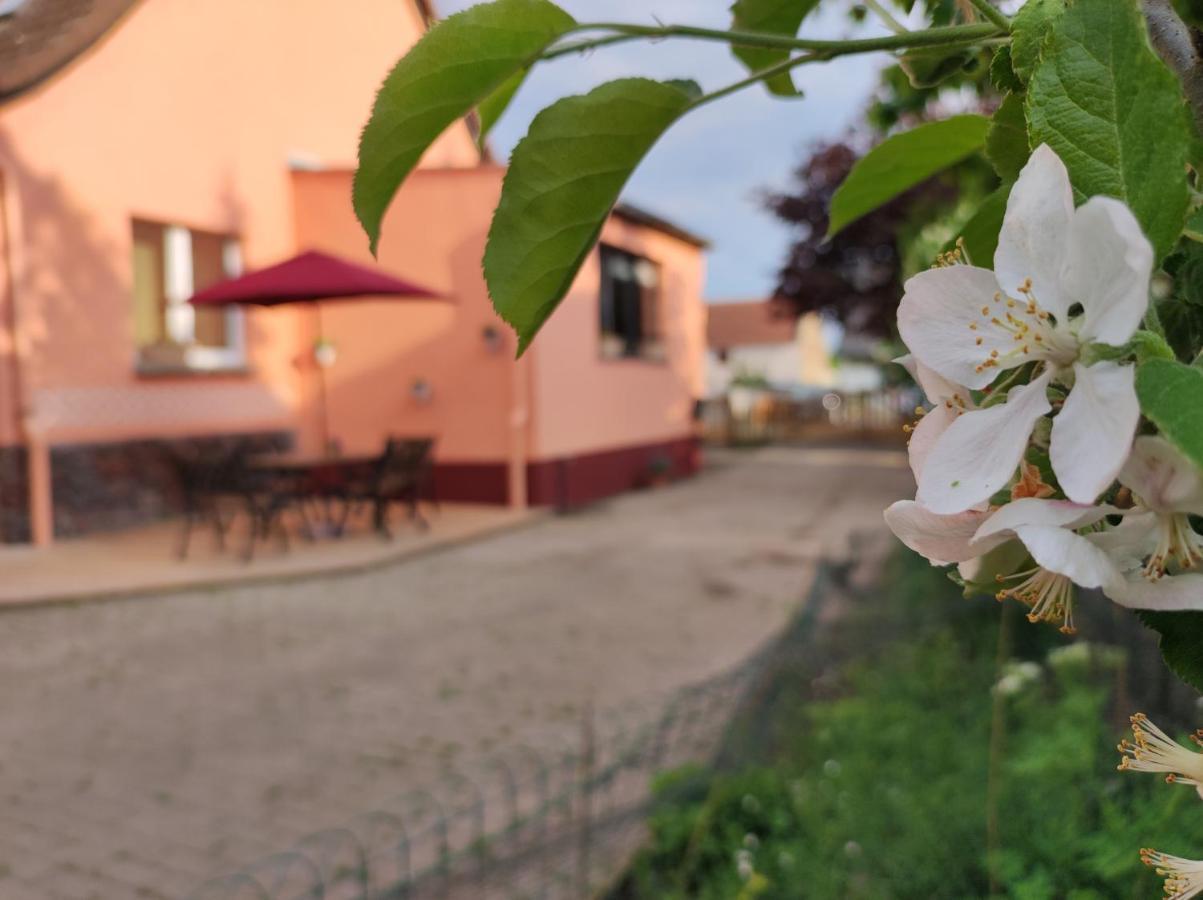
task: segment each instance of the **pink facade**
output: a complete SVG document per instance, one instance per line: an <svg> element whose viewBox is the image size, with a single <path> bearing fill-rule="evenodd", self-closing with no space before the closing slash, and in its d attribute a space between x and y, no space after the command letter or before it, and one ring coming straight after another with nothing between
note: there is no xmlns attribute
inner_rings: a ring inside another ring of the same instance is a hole
<svg viewBox="0 0 1203 900"><path fill-rule="evenodd" d="M365 0L333 5L326 0L142 0L100 42L42 85L0 108L0 451L8 451L0 505L10 513L9 539L30 507L36 536L48 537L50 486L59 487L75 448L246 433L285 435L301 448L316 449L315 314L308 308L255 309L215 323L194 322L177 300L203 276L272 264L310 246L370 261L348 197L357 136L382 75L424 28L417 5L399 0ZM503 170L482 163L465 123L445 134L402 190L386 222L379 265L445 295L438 301L385 301L323 305L322 332L340 351L327 376L331 430L346 452L373 452L389 433L437 437L440 487L450 497L511 500L529 475L535 501L556 499L536 489L538 466L598 454L670 446L690 439L692 399L700 395L704 346L701 249L689 236L630 217L614 217L602 240L651 261L658 272L656 314L663 341L654 358L603 358L599 348L599 272L596 252L531 352L515 364L512 336L490 309L479 262ZM141 297L151 276L166 281L163 296ZM61 519L62 495L53 511L60 531L87 530Z"/></svg>

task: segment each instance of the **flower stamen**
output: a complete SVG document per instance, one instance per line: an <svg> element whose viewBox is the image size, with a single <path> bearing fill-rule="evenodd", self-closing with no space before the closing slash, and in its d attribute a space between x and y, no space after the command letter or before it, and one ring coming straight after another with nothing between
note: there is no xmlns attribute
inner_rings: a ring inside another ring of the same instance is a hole
<svg viewBox="0 0 1203 900"><path fill-rule="evenodd" d="M1142 848L1140 852L1142 862L1156 870L1157 874L1165 879L1164 890L1167 900L1188 900L1199 895L1203 890L1203 862L1172 856L1150 848Z"/></svg>
<svg viewBox="0 0 1203 900"><path fill-rule="evenodd" d="M1059 630L1065 634L1075 634L1076 630L1073 621L1073 582L1067 577L1038 566L1009 576L995 576L1000 584L1022 578L1021 582L1014 586L1000 589L995 596L999 602L1012 597L1030 608L1027 617L1030 622L1061 622Z"/></svg>
<svg viewBox="0 0 1203 900"><path fill-rule="evenodd" d="M1031 280L1027 278L1017 291L1024 299L1017 300L1001 292L994 293L993 302L1002 306L996 314L988 304L979 308L983 320L969 323L969 330L980 333L975 336L975 346L982 346L984 342L980 332L1008 335L1014 347L1005 354L993 349L985 360L975 366L975 372L981 373L991 368L1005 368L1021 364L1033 356L1033 349L1037 359L1047 359L1055 364L1065 364L1076 357L1078 350L1077 338L1066 327L1059 328L1048 312L1041 307L1032 289Z"/></svg>
<svg viewBox="0 0 1203 900"><path fill-rule="evenodd" d="M1171 560L1175 561L1184 569L1191 569L1203 562L1203 537L1193 530L1190 524L1188 515L1183 513L1160 514L1157 519L1158 542L1143 569L1143 573L1149 580L1156 581L1165 575L1167 567Z"/></svg>
<svg viewBox="0 0 1203 900"><path fill-rule="evenodd" d="M1131 716L1133 741L1124 740L1116 747L1122 755L1118 770L1123 771L1132 771L1166 773L1166 782L1193 785L1203 798L1203 753L1192 751L1171 738L1142 713ZM1203 729L1190 736L1192 741L1203 748Z"/></svg>

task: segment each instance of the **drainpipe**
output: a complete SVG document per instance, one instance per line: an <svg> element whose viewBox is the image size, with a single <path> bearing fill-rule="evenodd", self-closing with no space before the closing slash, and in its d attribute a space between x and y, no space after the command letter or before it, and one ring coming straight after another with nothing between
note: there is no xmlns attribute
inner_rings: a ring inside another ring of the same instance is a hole
<svg viewBox="0 0 1203 900"><path fill-rule="evenodd" d="M16 422L20 444L25 447L28 488L28 509L32 544L38 547L47 547L53 543L53 508L50 447L45 435L36 422L28 378L29 348L23 318L18 286L23 282L24 248L20 202L11 166L0 156L0 231L3 235L3 251L8 282L3 286L8 295L7 320L5 324L12 340L12 349L10 374L12 400L16 408Z"/></svg>

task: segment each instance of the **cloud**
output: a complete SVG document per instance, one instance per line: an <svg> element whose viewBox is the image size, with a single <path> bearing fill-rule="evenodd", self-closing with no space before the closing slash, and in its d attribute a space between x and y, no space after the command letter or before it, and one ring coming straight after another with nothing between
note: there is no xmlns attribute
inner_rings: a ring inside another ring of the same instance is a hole
<svg viewBox="0 0 1203 900"><path fill-rule="evenodd" d="M766 190L784 187L807 145L841 136L860 115L876 82L881 59L846 58L796 71L796 79L806 96L799 100L778 101L756 86L690 113L664 136L633 176L624 195L627 200L654 211L710 238L714 243L708 266L707 297L764 295L771 290L791 235L762 208L760 197ZM709 91L746 75L725 45L691 39L620 45L538 67L492 134L492 144L499 157L507 156L537 112L563 95L584 92L602 82L634 74L657 78L693 78ZM557 0L580 21L675 22L722 28L729 23L728 3L689 0ZM842 36L851 29L843 9L834 9L807 22L806 34L827 37ZM440 13L449 14L472 5L475 0L441 0Z"/></svg>

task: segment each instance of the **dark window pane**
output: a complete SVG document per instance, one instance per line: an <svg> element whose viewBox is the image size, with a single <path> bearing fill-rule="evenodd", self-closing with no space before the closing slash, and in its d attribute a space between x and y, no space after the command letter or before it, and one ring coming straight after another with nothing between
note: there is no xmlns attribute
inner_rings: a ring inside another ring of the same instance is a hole
<svg viewBox="0 0 1203 900"><path fill-rule="evenodd" d="M660 332L658 305L658 269L651 261L619 249L602 244L600 248L601 277L599 307L602 355L608 357L632 357L648 355L649 345Z"/></svg>

